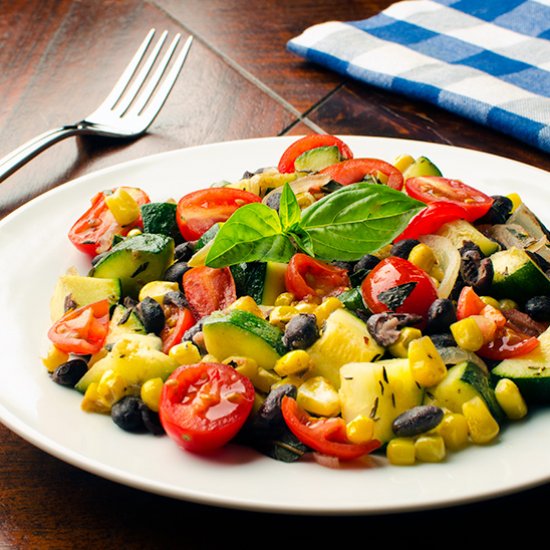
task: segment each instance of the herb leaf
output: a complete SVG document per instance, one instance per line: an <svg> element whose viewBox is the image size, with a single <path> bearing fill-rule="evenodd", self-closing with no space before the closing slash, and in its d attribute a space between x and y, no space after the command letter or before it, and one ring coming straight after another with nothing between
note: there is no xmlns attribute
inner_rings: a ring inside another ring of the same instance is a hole
<svg viewBox="0 0 550 550"><path fill-rule="evenodd" d="M299 224L301 216L301 211L296 197L292 189L287 182L285 183L280 198L279 215L283 231L285 232L292 228L292 226Z"/></svg>
<svg viewBox="0 0 550 550"><path fill-rule="evenodd" d="M344 187L311 205L302 212L301 226L310 236L315 256L328 260L356 260L365 254L375 251L389 243L404 230L412 216L421 210L425 204L415 200L403 193L384 185L368 183L359 183Z"/></svg>
<svg viewBox="0 0 550 550"><path fill-rule="evenodd" d="M205 263L210 267L223 267L243 262L260 261L271 261L288 262L294 253L295 249L290 239L283 232L281 222L276 211L261 203L251 203L243 206L236 210L220 229L208 253Z"/></svg>

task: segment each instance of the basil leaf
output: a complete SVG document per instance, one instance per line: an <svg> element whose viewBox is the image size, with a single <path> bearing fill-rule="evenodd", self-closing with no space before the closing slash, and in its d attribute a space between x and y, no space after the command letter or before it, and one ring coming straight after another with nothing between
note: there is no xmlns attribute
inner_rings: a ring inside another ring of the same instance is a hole
<svg viewBox="0 0 550 550"><path fill-rule="evenodd" d="M314 252L312 242L309 234L298 226L294 226L289 233L289 234L294 240L297 246L307 254L314 257Z"/></svg>
<svg viewBox="0 0 550 550"><path fill-rule="evenodd" d="M296 225L300 222L301 212L297 199L292 189L287 182L285 183L280 198L279 215L283 231L288 231L292 226Z"/></svg>
<svg viewBox="0 0 550 550"><path fill-rule="evenodd" d="M251 203L243 206L236 210L220 229L215 238L206 258L205 264L210 267L223 267L243 262L260 261L267 261L288 262L296 250L288 236L283 234L280 220L276 211L261 203Z"/></svg>
<svg viewBox="0 0 550 550"><path fill-rule="evenodd" d="M392 311L397 310L405 301L414 290L416 288L417 282L409 282L391 288L378 294L377 299L388 307Z"/></svg>
<svg viewBox="0 0 550 550"><path fill-rule="evenodd" d="M373 252L389 243L404 230L412 216L424 208L425 204L415 200L403 193L384 185L368 183L357 183L338 190L306 208L302 213L301 226L310 236L315 256L328 260L357 260L365 254Z"/></svg>

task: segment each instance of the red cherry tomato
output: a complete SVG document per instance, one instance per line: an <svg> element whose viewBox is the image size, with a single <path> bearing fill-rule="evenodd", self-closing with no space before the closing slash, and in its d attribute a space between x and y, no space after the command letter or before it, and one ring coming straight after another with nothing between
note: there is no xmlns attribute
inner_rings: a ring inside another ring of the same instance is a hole
<svg viewBox="0 0 550 550"><path fill-rule="evenodd" d="M476 189L458 180L445 178L438 176L421 176L407 179L405 183L406 192L412 197L428 204L441 200L457 204L465 209L466 216L466 220L472 222L484 215L490 208L493 202L491 197Z"/></svg>
<svg viewBox="0 0 550 550"><path fill-rule="evenodd" d="M210 188L189 193L181 198L178 202L176 216L179 229L183 237L188 241L197 239L217 222L225 222L240 206L256 202L261 202L261 198L257 195L243 190L228 188Z"/></svg>
<svg viewBox="0 0 550 550"><path fill-rule="evenodd" d="M406 239L416 239L420 236L426 235L434 233L444 224L451 221L459 219L465 219L467 215L465 208L458 204L445 201L438 201L429 204L411 219L406 229L393 241L396 242Z"/></svg>
<svg viewBox="0 0 550 550"><path fill-rule="evenodd" d="M250 380L228 365L206 362L178 367L169 377L163 388L159 404L159 414L161 422L168 435L179 445L186 450L199 453L206 453L222 447L234 437L243 425L252 410L255 392Z"/></svg>
<svg viewBox="0 0 550 550"><path fill-rule="evenodd" d="M320 261L302 253L297 253L291 259L285 274L285 284L287 291L291 292L299 301L307 296L326 296L335 294L349 287L350 283L348 275L345 269Z"/></svg>
<svg viewBox="0 0 550 550"><path fill-rule="evenodd" d="M180 343L185 332L195 324L195 320L193 315L190 310L184 307L180 307L175 304L166 304L162 305L165 316L165 324L159 335L163 343L162 350L166 354L173 346Z"/></svg>
<svg viewBox="0 0 550 550"><path fill-rule="evenodd" d="M424 271L405 259L398 257L390 256L377 264L366 276L361 286L362 296L369 309L374 313L379 313L387 311L393 311L401 313L415 313L425 317L430 306L437 297L436 289L431 279Z"/></svg>
<svg viewBox="0 0 550 550"><path fill-rule="evenodd" d="M92 256L107 251L111 246L115 235L125 236L133 228L141 226L142 222L141 217L131 224L124 226L119 226L105 201L105 196L116 190L98 192L92 199L90 207L73 225L69 231L68 237L74 246L81 251ZM148 195L139 188L121 187L134 197L139 205L150 202Z"/></svg>
<svg viewBox="0 0 550 550"><path fill-rule="evenodd" d="M327 418L323 417L312 417L299 407L295 399L286 396L282 398L281 406L282 414L287 425L294 435L304 444L317 452L344 460L353 460L371 452L380 447L380 442L374 439L364 444L351 443L347 438L345 421L340 417Z"/></svg>
<svg viewBox="0 0 550 550"><path fill-rule="evenodd" d="M462 288L457 301L457 319L461 320L472 315L479 315L486 305L477 294L471 286L466 286Z"/></svg>
<svg viewBox="0 0 550 550"><path fill-rule="evenodd" d="M228 267L220 268L212 268L205 266L199 266L186 271L183 277L183 289L191 310L197 320L215 311L223 309L227 307L236 300L236 289L234 280L231 272Z"/></svg>
<svg viewBox="0 0 550 550"><path fill-rule="evenodd" d="M94 354L100 351L104 344L108 332L110 303L106 299L69 311L52 326L48 333L48 337L56 348L66 353L72 353L81 355Z"/></svg>
<svg viewBox="0 0 550 550"><path fill-rule="evenodd" d="M480 349L476 353L483 358L493 360L503 360L509 358L518 357L526 354L538 347L540 343L538 339L533 336L529 336L518 331L506 324L504 327L498 327L494 339L490 342L486 344Z"/></svg>
<svg viewBox="0 0 550 550"><path fill-rule="evenodd" d="M339 150L342 159L349 159L353 157L353 153L343 141L336 137L331 135L317 134L313 134L302 137L288 147L281 157L278 166L278 171L282 173L291 173L295 171L295 162L298 157L305 152L316 148L330 146L337 146Z"/></svg>
<svg viewBox="0 0 550 550"><path fill-rule="evenodd" d="M368 175L376 176L378 172L384 174L388 178L386 185L397 190L401 190L403 185L403 177L401 172L396 167L389 163L379 159L367 158L360 158L343 161L327 167L320 171L321 174L327 174L335 181L343 185L348 185L362 181Z"/></svg>

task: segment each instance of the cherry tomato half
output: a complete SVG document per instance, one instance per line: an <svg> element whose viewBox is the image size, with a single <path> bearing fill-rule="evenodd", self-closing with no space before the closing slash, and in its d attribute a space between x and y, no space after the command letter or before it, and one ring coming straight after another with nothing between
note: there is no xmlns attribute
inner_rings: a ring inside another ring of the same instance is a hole
<svg viewBox="0 0 550 550"><path fill-rule="evenodd" d="M284 152L280 159L278 166L278 171L282 173L291 173L295 171L295 162L298 157L305 152L316 148L330 146L337 146L339 150L341 159L349 159L353 157L353 153L343 141L336 137L331 135L317 134L313 134L302 137L288 147Z"/></svg>
<svg viewBox="0 0 550 550"><path fill-rule="evenodd" d="M48 337L55 346L63 352L84 355L98 353L103 346L108 332L109 320L109 311L110 305L108 300L102 300L97 302L69 311L52 326L48 333Z"/></svg>
<svg viewBox="0 0 550 550"><path fill-rule="evenodd" d="M465 208L458 204L445 201L438 201L429 204L411 219L407 227L394 241L395 242L406 239L416 239L420 236L426 235L434 233L444 224L451 221L459 219L465 219L467 215Z"/></svg>
<svg viewBox="0 0 550 550"><path fill-rule="evenodd" d="M165 317L165 324L159 335L163 344L162 351L167 354L173 346L180 343L185 332L195 324L195 320L193 315L189 309L173 304L163 304L163 309Z"/></svg>
<svg viewBox="0 0 550 550"><path fill-rule="evenodd" d="M228 267L220 268L212 268L205 266L199 266L186 271L183 277L183 289L192 312L197 320L215 311L223 309L227 307L236 300L236 289L234 280L231 272Z"/></svg>
<svg viewBox="0 0 550 550"><path fill-rule="evenodd" d="M370 175L376 177L377 173L382 173L388 178L386 184L390 187L397 190L401 190L403 185L403 177L401 171L391 164L380 159L366 158L359 158L344 161L327 167L320 171L321 174L327 174L335 181L343 185L347 185L363 181L366 176Z"/></svg>
<svg viewBox="0 0 550 550"><path fill-rule="evenodd" d="M297 253L291 259L288 265L285 275L285 284L287 291L292 293L299 301L307 296L318 296L322 297L335 294L349 287L350 283L348 275L345 269L335 266L313 258L303 253Z"/></svg>
<svg viewBox="0 0 550 550"><path fill-rule="evenodd" d="M169 377L164 385L159 404L159 414L161 422L168 435L179 445L186 450L199 453L205 453L220 448L231 440L244 424L252 409L255 392L250 380L228 365L206 362L178 367Z"/></svg>
<svg viewBox="0 0 550 550"><path fill-rule="evenodd" d="M457 319L460 320L464 319L472 315L479 315L484 308L486 304L478 295L471 286L466 286L461 289L457 302Z"/></svg>
<svg viewBox="0 0 550 550"><path fill-rule="evenodd" d="M105 196L116 190L98 192L92 199L90 207L73 225L69 231L68 237L74 246L81 251L91 256L107 251L111 246L115 235L125 236L133 228L141 226L142 222L141 217L131 224L124 226L119 226L105 201ZM148 195L142 190L137 188L123 187L136 201L140 205L150 202Z"/></svg>
<svg viewBox="0 0 550 550"><path fill-rule="evenodd" d="M465 219L470 222L474 221L484 215L490 208L493 202L491 197L476 189L467 185L461 181L437 176L422 176L407 179L405 183L406 192L412 197L428 204L440 200L457 204L464 208L466 215Z"/></svg>
<svg viewBox="0 0 550 550"><path fill-rule="evenodd" d="M210 188L189 193L180 199L177 206L176 217L179 229L183 237L189 241L197 239L217 222L225 222L239 207L250 203L261 202L261 198L257 195L243 190L228 188Z"/></svg>
<svg viewBox="0 0 550 550"><path fill-rule="evenodd" d="M508 325L497 328L495 338L476 352L479 355L483 358L493 360L501 360L521 356L533 350L539 346L540 342L537 337L525 335Z"/></svg>
<svg viewBox="0 0 550 550"><path fill-rule="evenodd" d="M425 317L430 306L437 297L436 289L431 279L424 271L405 259L398 257L390 256L377 264L366 276L361 286L362 296L369 309L374 313L379 313L387 311L393 311L401 313L415 313Z"/></svg>
<svg viewBox="0 0 550 550"><path fill-rule="evenodd" d="M353 460L371 452L380 447L380 442L374 439L364 444L351 443L347 438L345 421L340 417L312 417L299 407L295 399L288 396L284 396L281 403L281 408L284 420L291 431L302 443L314 450L325 455L336 457L342 460Z"/></svg>

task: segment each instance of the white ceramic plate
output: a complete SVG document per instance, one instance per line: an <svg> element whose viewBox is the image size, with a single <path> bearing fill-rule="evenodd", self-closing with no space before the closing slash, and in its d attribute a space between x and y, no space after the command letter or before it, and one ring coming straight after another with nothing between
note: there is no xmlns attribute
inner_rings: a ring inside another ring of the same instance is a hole
<svg viewBox="0 0 550 550"><path fill-rule="evenodd" d="M348 467L336 471L309 461L285 464L239 448L227 448L214 457L202 458L182 451L166 437L128 434L117 428L108 417L80 411L80 394L52 383L39 359L48 347L46 333L49 326L48 302L58 276L73 264L84 274L88 268L87 262L70 244L65 236L74 219L82 213L96 191L124 184L143 187L154 200L165 200L223 179L237 180L245 170L275 165L284 149L297 138L287 137L221 143L171 152L116 166L75 180L37 198L0 222L0 351L0 421L34 445L67 462L109 479L151 492L206 504L263 511L330 514L395 512L450 505L488 498L550 481L550 409L504 431L496 445L471 448L450 456L446 463L402 468L386 465L383 459L374 460L369 467ZM492 194L516 191L549 223L550 183L546 172L510 160L468 150L420 142L379 138L345 137L356 156L377 157L391 161L400 153L429 156L448 177L459 178Z"/></svg>

